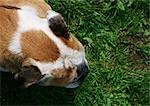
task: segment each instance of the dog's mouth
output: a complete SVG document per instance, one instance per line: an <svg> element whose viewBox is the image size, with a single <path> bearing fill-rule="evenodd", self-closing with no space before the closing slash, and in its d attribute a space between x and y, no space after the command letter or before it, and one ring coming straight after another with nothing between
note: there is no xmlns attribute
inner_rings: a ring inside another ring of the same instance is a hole
<svg viewBox="0 0 150 106"><path fill-rule="evenodd" d="M66 86L64 87L67 88L76 88L82 83L78 82L72 82L74 83L70 83Z"/></svg>
<svg viewBox="0 0 150 106"><path fill-rule="evenodd" d="M86 77L88 73L88 66L86 62L84 60L81 64L74 66L77 68L71 68L65 69L67 68L58 69L60 68L51 71L51 74L45 74L43 75L39 69L37 68L39 67L33 66L27 66L23 68L22 69L19 73L16 74L15 78L18 79L22 80L24 82L24 86L27 87L28 87L34 84L42 86L54 86L70 88L75 88L79 86L83 82Z"/></svg>
<svg viewBox="0 0 150 106"><path fill-rule="evenodd" d="M79 81L74 81L70 82L67 84L63 86L60 84L56 84L56 83L53 85L54 84L50 85L45 85L47 81L48 82L52 79L49 77L44 76L44 77L40 79L40 80L35 83L36 85L45 86L55 86L69 88L76 88L82 83ZM52 81L51 83L53 83ZM55 81L54 80L54 82L55 82Z"/></svg>
<svg viewBox="0 0 150 106"><path fill-rule="evenodd" d="M76 71L77 72L77 76L74 78L72 79L74 80L68 81L70 80L65 81L65 78L54 78L54 79L48 76L49 75L43 75L45 76L41 78L36 84L43 86L58 86L68 88L76 88L80 85L81 85L84 80L86 77L88 73L88 66L84 63L81 64L76 67L78 67Z"/></svg>

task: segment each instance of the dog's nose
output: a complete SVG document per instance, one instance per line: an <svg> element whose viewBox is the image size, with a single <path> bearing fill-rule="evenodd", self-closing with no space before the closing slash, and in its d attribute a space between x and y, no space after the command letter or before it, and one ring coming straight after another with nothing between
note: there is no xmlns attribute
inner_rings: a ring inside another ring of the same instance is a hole
<svg viewBox="0 0 150 106"><path fill-rule="evenodd" d="M79 86L84 80L88 73L88 65L85 61L81 63L82 64L77 65L77 77L70 83L66 86L64 87L69 88L75 88Z"/></svg>
<svg viewBox="0 0 150 106"><path fill-rule="evenodd" d="M85 61L81 63L82 64L77 65L77 78L75 78L75 81L77 81L81 83L82 82L83 82L88 73L88 66L86 62Z"/></svg>

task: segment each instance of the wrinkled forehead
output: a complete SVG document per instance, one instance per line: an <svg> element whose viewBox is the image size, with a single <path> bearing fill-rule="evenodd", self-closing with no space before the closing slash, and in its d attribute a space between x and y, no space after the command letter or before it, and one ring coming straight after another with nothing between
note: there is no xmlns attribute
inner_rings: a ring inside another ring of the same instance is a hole
<svg viewBox="0 0 150 106"><path fill-rule="evenodd" d="M51 7L43 0L0 0L0 5L3 5L8 6L6 5L10 6L14 6L18 7L26 5L30 6L36 9L38 13L39 17L46 17L48 9L49 10L51 10Z"/></svg>

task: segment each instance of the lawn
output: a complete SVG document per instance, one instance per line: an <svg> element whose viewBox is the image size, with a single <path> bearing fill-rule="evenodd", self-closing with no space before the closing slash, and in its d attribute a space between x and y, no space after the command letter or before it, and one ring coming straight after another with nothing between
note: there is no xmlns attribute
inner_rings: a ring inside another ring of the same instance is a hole
<svg viewBox="0 0 150 106"><path fill-rule="evenodd" d="M55 105L96 106L146 106L150 105L150 29L150 21L149 17L150 13L150 5L149 0L46 0L52 7L56 11L63 15L69 27L70 31L83 43L85 47L86 55L90 68L89 73L84 83L79 87L75 89L69 89L53 87L40 87L34 86L28 89L22 89L18 87L16 82L12 79L8 79L8 74L7 76L3 73L2 81L1 104L6 105ZM8 83L9 82L14 84L6 84L6 79Z"/></svg>

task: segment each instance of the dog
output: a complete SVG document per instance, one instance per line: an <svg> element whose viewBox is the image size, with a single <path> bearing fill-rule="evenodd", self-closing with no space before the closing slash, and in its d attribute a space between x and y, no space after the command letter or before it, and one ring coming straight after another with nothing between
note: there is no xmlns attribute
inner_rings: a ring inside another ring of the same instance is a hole
<svg viewBox="0 0 150 106"><path fill-rule="evenodd" d="M77 38L76 38L70 33L62 15L60 13L53 11L49 5L43 0L0 0L0 68L1 71L10 72L13 74L15 79L23 81L23 86L28 87L35 84L43 86L56 86L70 88L75 88L79 86L84 80L87 75L88 71L88 65L87 61L85 57L85 51L83 46Z"/></svg>

